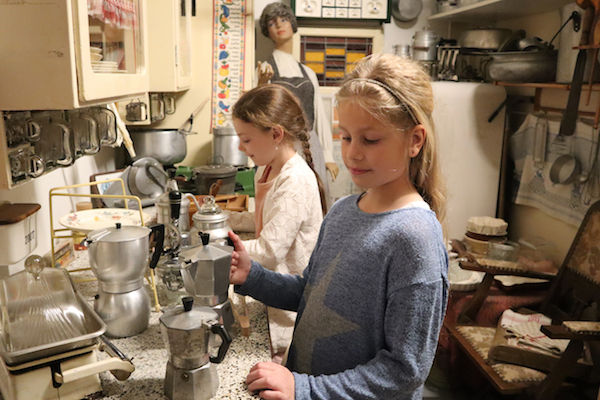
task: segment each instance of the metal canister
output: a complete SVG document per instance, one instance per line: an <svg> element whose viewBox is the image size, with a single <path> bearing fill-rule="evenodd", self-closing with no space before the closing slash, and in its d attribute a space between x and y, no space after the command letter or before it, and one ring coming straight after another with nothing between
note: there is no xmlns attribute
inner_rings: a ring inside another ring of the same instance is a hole
<svg viewBox="0 0 600 400"><path fill-rule="evenodd" d="M440 39L440 38L434 31L424 28L423 30L415 32L413 36L412 51L412 59L419 61L435 61L437 57L437 45Z"/></svg>
<svg viewBox="0 0 600 400"><path fill-rule="evenodd" d="M242 152L238 149L239 145L239 138L235 130L232 126L225 126L223 127L215 127L213 130L213 143L212 141L213 164L219 164L237 166L246 166L248 161L247 155Z"/></svg>

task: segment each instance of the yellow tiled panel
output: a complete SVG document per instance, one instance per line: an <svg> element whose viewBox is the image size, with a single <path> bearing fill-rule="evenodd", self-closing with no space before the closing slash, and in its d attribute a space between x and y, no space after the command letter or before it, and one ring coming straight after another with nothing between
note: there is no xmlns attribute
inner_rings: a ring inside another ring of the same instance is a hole
<svg viewBox="0 0 600 400"><path fill-rule="evenodd" d="M325 58L325 56L323 52L318 52L310 51L312 52L307 51L306 53L305 51L305 61L308 62L323 62Z"/></svg>
<svg viewBox="0 0 600 400"><path fill-rule="evenodd" d="M342 48L327 48L326 50L326 54L329 55L344 55L346 51L346 49Z"/></svg>
<svg viewBox="0 0 600 400"><path fill-rule="evenodd" d="M316 73L318 74L322 74L324 71L324 64L322 63L306 63L305 65L310 68Z"/></svg>
<svg viewBox="0 0 600 400"><path fill-rule="evenodd" d="M346 67L346 73L350 73L354 69L355 65L356 64L347 64Z"/></svg>
<svg viewBox="0 0 600 400"><path fill-rule="evenodd" d="M344 72L342 71L327 71L324 75L328 78L343 78L344 76Z"/></svg>
<svg viewBox="0 0 600 400"><path fill-rule="evenodd" d="M346 58L347 62L352 63L358 62L358 61L366 56L364 53L350 52L348 52L346 56Z"/></svg>

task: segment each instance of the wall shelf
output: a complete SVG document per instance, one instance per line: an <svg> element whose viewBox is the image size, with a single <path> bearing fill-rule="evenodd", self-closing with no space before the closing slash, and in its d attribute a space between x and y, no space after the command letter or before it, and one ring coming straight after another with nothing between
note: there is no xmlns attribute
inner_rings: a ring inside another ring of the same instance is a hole
<svg viewBox="0 0 600 400"><path fill-rule="evenodd" d="M534 100L534 111L544 111L564 114L565 109L545 106L541 105L541 97L543 89L556 89L569 91L571 88L571 83L556 83L552 82L542 83L516 83L496 81L493 83L498 86L511 87L520 87L533 88L535 89ZM594 117L594 130L600 125L600 103L597 107L595 112L578 110L578 114L581 116ZM582 85L581 96L587 96L587 104L590 100L591 91L600 91L600 84L594 82L591 87L587 84Z"/></svg>
<svg viewBox="0 0 600 400"><path fill-rule="evenodd" d="M568 83L558 83L554 82L536 83L515 83L511 82L495 81L494 84L498 86L511 87L522 87L538 89L549 89L570 90L572 84ZM596 83L592 84L592 91L600 91L600 83ZM582 86L582 94L589 89L589 84L585 81Z"/></svg>
<svg viewBox="0 0 600 400"><path fill-rule="evenodd" d="M471 22L481 24L493 22L503 19L509 19L533 14L537 14L557 10L567 4L572 2L572 0L485 0L475 3L456 8L456 9L431 15L428 19L430 21L440 21L449 20L461 22Z"/></svg>

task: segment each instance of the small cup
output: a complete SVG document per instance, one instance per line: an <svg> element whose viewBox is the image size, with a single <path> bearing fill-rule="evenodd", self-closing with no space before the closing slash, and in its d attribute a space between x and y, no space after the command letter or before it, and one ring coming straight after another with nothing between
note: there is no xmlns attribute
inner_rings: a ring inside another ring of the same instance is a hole
<svg viewBox="0 0 600 400"><path fill-rule="evenodd" d="M146 121L147 119L148 112L146 103L139 101L131 102L126 105L126 119L131 122L142 121Z"/></svg>
<svg viewBox="0 0 600 400"><path fill-rule="evenodd" d="M5 121L7 140L8 147L15 147L22 143L27 143L25 142L33 143L38 141L40 137L41 129L40 125L35 120L31 118L31 113L28 111L24 111L20 112L9 112L4 115Z"/></svg>
<svg viewBox="0 0 600 400"><path fill-rule="evenodd" d="M39 155L35 154L34 149L31 144L25 144L9 151L8 156L11 170L11 174L13 182L25 179L29 177L33 178L38 177L43 174L45 168L43 159Z"/></svg>

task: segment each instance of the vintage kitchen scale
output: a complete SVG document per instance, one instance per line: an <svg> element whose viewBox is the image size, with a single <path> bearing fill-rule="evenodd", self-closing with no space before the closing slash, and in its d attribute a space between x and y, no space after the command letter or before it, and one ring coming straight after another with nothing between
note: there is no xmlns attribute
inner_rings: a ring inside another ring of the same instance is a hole
<svg viewBox="0 0 600 400"><path fill-rule="evenodd" d="M102 390L98 373L109 370L119 380L127 379L134 369L131 361L102 336L107 326L74 289L67 272L59 268L44 268L45 262L40 256L29 256L25 262L25 270L0 281L0 390L4 400L59 399L79 399ZM99 351L104 351L111 357L98 357Z"/></svg>

